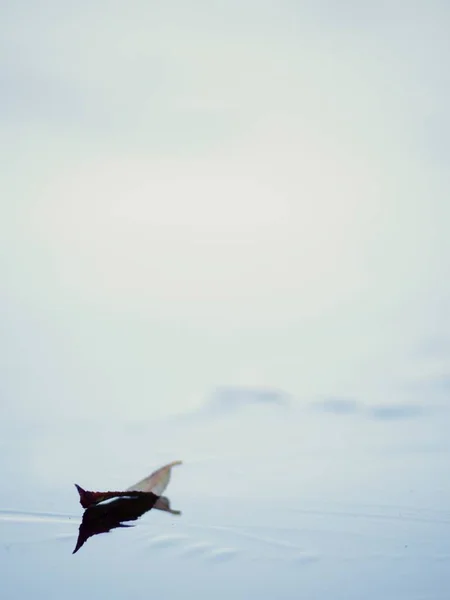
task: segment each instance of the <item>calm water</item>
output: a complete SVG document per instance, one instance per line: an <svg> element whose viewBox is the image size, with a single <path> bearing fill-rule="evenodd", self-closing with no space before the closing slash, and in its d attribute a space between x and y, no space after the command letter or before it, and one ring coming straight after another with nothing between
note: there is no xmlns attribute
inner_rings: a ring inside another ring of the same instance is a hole
<svg viewBox="0 0 450 600"><path fill-rule="evenodd" d="M99 595L111 598L145 598L155 593L172 600L191 594L198 598L339 599L447 599L450 592L450 522L449 445L446 439L450 417L445 409L423 412L389 406L379 410L333 404L286 410L279 407L255 406L225 414L200 414L152 423L12 423L2 431L0 530L0 575L2 599L90 598ZM123 489L166 462L182 458L184 464L175 468L166 494L181 516L151 510L132 526L93 537L76 555L72 555L83 511L78 502L75 482L88 489Z"/></svg>

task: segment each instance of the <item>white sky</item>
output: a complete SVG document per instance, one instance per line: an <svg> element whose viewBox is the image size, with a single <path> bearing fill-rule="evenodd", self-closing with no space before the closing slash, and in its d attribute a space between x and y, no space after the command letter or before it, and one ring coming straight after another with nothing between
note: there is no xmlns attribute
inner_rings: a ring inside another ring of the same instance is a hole
<svg viewBox="0 0 450 600"><path fill-rule="evenodd" d="M423 401L430 401L425 382L450 376L449 282L449 109L450 9L446 1L374 2L211 0L112 3L101 0L70 5L54 1L0 5L0 203L0 266L4 290L0 315L1 407L8 414L147 416L197 405L213 386L230 383L274 385L298 396L353 395L379 401L419 386Z"/></svg>

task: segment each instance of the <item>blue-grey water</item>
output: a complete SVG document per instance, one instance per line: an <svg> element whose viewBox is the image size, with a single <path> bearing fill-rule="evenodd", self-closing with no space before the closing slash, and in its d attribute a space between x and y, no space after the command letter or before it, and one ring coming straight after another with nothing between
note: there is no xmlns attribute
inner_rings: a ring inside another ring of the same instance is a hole
<svg viewBox="0 0 450 600"><path fill-rule="evenodd" d="M450 509L448 413L443 407L421 413L385 405L382 411L357 405L343 410L338 401L288 409L277 406L239 406L228 412L218 410L151 422L58 422L11 424L2 431L0 530L1 597L7 599L39 599L92 597L98 595L113 598L144 598L156 594L169 599L185 598L187 594L198 598L339 599L447 599L450 588ZM185 464L174 468L167 492L174 508L182 510L181 517L152 510L132 527L92 537L78 554L72 556L82 512L73 482L89 489L124 489L162 464L180 458Z"/></svg>

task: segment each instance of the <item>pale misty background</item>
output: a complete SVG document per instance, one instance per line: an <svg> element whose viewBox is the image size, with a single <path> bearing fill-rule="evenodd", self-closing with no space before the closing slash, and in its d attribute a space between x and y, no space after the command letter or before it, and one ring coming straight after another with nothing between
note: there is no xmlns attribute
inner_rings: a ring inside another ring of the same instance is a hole
<svg viewBox="0 0 450 600"><path fill-rule="evenodd" d="M449 581L450 282L449 119L450 4L443 1L228 0L29 2L0 2L0 481L0 595L7 600L105 595L111 599L161 597L234 598L349 600L447 600ZM81 512L73 482L94 489L123 489L168 461L183 459L167 491L181 519L151 513L134 529L98 536L72 558Z"/></svg>
<svg viewBox="0 0 450 600"><path fill-rule="evenodd" d="M1 418L79 416L119 418L142 418L196 407L216 384L274 385L298 397L329 395L357 396L364 401L437 401L438 393L449 389L449 147L448 74L450 9L447 2L294 2L216 2L155 2L1 3L1 241L2 283Z"/></svg>

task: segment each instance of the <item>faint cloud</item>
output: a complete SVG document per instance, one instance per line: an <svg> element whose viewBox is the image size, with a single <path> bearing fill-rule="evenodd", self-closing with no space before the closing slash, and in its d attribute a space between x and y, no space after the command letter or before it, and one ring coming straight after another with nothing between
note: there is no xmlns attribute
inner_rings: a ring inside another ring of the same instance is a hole
<svg viewBox="0 0 450 600"><path fill-rule="evenodd" d="M387 404L385 405L381 405L369 408L368 413L373 419L386 421L395 420L399 420L417 418L427 413L424 407L412 404Z"/></svg>
<svg viewBox="0 0 450 600"><path fill-rule="evenodd" d="M208 412L220 414L232 412L239 410L248 406L272 406L287 409L290 405L290 396L281 390L262 387L219 386L212 394L204 406L204 410Z"/></svg>
<svg viewBox="0 0 450 600"><path fill-rule="evenodd" d="M313 409L337 415L351 415L360 412L361 408L361 403L354 399L337 397L331 397L313 402L312 405Z"/></svg>

